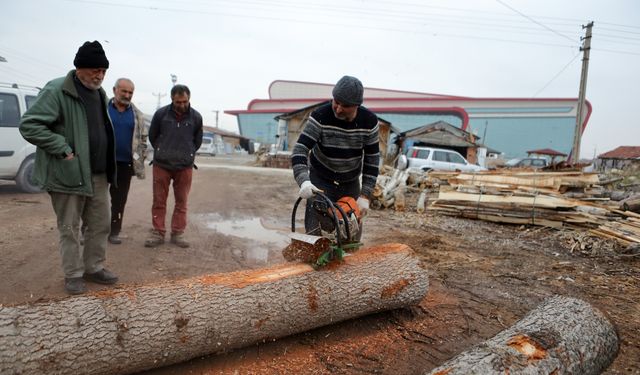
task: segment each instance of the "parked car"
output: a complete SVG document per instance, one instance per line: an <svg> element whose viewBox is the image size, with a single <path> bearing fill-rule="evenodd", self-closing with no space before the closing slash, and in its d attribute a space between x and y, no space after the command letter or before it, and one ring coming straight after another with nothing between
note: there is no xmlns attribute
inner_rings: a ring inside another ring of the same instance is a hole
<svg viewBox="0 0 640 375"><path fill-rule="evenodd" d="M211 156L215 156L216 154L216 150L215 146L214 139L213 137L207 135L203 135L202 142L200 147L197 151L197 154L206 154Z"/></svg>
<svg viewBox="0 0 640 375"><path fill-rule="evenodd" d="M518 158L510 160L505 163L505 167L512 168L543 168L548 166L548 160L545 158L538 158L530 157L528 158Z"/></svg>
<svg viewBox="0 0 640 375"><path fill-rule="evenodd" d="M475 172L487 169L470 163L460 154L453 150L428 147L420 147L416 146L408 149L406 153L407 165L410 168L417 168L424 171L435 170L448 170L453 171L457 170L467 172Z"/></svg>
<svg viewBox="0 0 640 375"><path fill-rule="evenodd" d="M19 131L20 118L33 103L38 95L39 89L15 84L0 83L0 179L13 180L22 191L30 193L40 192L41 190L33 180L36 147L24 140Z"/></svg>

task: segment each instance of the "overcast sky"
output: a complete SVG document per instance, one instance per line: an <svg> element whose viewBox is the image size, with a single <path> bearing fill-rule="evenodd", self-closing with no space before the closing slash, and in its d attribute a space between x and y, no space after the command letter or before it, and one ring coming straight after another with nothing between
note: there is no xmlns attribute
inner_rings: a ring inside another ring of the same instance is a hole
<svg viewBox="0 0 640 375"><path fill-rule="evenodd" d="M548 97L577 98L581 67L580 37L584 35L582 25L595 20L586 98L593 104L593 112L582 142L582 156L587 157L624 145L640 145L640 122L636 112L640 95L640 0L404 0L394 1L360 0L323 1L319 0L153 0L0 0L0 55L8 61L0 63L0 81L42 86L49 80L67 74L79 46L85 41L100 40L111 64L103 85L109 94L117 77L126 76L136 83L134 102L150 115L157 107L157 93L167 95L161 98L162 105L168 104L172 73L192 89L192 107L203 113L206 125L215 125L215 111L220 110L220 127L237 132L235 117L221 114L223 110L244 109L253 98L268 98L268 85L276 79L332 83L345 74L357 76L368 87L479 97Z"/></svg>

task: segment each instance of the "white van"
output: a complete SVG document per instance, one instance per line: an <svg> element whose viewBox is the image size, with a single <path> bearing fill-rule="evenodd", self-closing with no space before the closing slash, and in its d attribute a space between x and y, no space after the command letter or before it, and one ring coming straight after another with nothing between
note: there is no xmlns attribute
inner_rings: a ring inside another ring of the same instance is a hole
<svg viewBox="0 0 640 375"><path fill-rule="evenodd" d="M24 140L19 131L19 125L20 119L24 113L33 103L38 95L39 89L34 87L5 83L0 83L0 179L13 180L22 191L30 193L36 193L41 191L32 178L34 168L36 147Z"/></svg>
<svg viewBox="0 0 640 375"><path fill-rule="evenodd" d="M428 147L417 147L410 147L406 154L407 163L409 168L413 168L420 169L424 171L435 170L446 170L453 171L457 170L465 172L474 172L481 171L486 169L474 164L469 163L464 157L457 152L453 150Z"/></svg>

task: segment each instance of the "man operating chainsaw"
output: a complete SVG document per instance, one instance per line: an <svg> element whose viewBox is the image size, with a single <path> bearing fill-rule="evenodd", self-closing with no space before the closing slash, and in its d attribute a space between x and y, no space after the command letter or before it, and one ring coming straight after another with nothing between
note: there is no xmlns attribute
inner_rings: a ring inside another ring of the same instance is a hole
<svg viewBox="0 0 640 375"><path fill-rule="evenodd" d="M327 218L326 202L316 192L322 192L333 202L340 202L346 208L352 205L358 219L358 229L351 240L359 241L362 232L361 219L369 208L370 197L373 191L379 171L379 151L378 120L376 115L362 106L364 89L362 83L356 77L344 76L336 84L332 92L334 100L314 110L304 125L304 128L293 149L292 162L294 177L300 187L299 196L306 199L305 228L307 234L322 235L322 231L332 231L334 228L325 228L325 223L332 224Z"/></svg>

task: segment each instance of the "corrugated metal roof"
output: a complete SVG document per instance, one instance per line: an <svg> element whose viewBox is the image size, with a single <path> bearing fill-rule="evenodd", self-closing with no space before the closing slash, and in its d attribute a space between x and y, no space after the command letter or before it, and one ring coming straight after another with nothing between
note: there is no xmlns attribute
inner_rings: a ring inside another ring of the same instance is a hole
<svg viewBox="0 0 640 375"><path fill-rule="evenodd" d="M613 150L599 155L598 158L603 159L636 159L640 158L640 146L620 146Z"/></svg>
<svg viewBox="0 0 640 375"><path fill-rule="evenodd" d="M543 148L545 149L540 149L527 151L528 154L536 154L554 156L567 156L567 154L562 153L558 151L548 148Z"/></svg>

